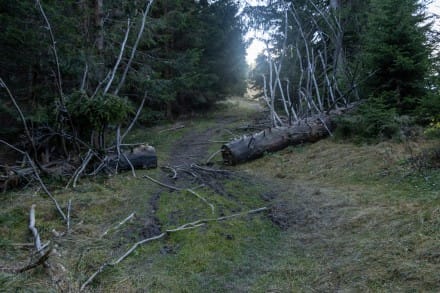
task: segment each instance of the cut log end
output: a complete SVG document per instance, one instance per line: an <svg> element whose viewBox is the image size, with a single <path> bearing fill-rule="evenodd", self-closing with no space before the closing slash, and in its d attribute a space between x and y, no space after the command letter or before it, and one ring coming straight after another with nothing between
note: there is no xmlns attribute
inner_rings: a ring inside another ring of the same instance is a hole
<svg viewBox="0 0 440 293"><path fill-rule="evenodd" d="M135 169L148 169L157 168L157 160L158 162L156 151L154 147L146 145L142 145L137 147L130 151L125 151L123 156L120 156L118 164L118 170L131 170L131 165ZM118 160L118 156L116 155L111 158L110 166L115 167Z"/></svg>

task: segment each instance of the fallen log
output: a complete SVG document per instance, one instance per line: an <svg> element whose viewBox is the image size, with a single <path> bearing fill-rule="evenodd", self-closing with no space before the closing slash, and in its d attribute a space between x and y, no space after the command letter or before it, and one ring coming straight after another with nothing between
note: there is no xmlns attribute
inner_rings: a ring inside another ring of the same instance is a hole
<svg viewBox="0 0 440 293"><path fill-rule="evenodd" d="M249 136L244 136L240 138L223 145L221 149L224 164L229 165L234 165L261 157L266 152L276 152L290 145L296 145L308 142L315 142L331 134L336 125L331 120L332 115L321 114L310 118L298 121L294 126L269 128Z"/></svg>
<svg viewBox="0 0 440 293"><path fill-rule="evenodd" d="M122 155L118 159L118 155L111 156L109 162L109 166L114 169L118 165L118 170L131 170L132 168L137 169L148 169L157 167L157 156L155 148L151 146L147 145L141 145L128 151L124 151Z"/></svg>

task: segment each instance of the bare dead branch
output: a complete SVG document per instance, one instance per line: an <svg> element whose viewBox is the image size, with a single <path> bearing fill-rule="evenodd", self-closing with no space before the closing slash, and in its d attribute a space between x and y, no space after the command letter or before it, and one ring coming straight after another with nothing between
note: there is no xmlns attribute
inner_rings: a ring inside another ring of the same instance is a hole
<svg viewBox="0 0 440 293"><path fill-rule="evenodd" d="M88 63L86 62L84 70L83 76L80 87L80 91L84 91L85 90L86 80L87 82L88 70Z"/></svg>
<svg viewBox="0 0 440 293"><path fill-rule="evenodd" d="M42 5L40 0L36 0L36 3L42 15L47 26L52 44L52 50L55 60L56 64L57 76L57 85L59 90L60 98L61 105L62 105L64 109L64 95L62 85L62 79L61 75L60 64L56 46L56 42L51 25L45 12Z"/></svg>
<svg viewBox="0 0 440 293"><path fill-rule="evenodd" d="M210 168L202 167L194 163L189 166L192 168L197 169L208 172L221 173L231 173L231 172L226 170L214 169ZM221 153L221 150L220 151Z"/></svg>
<svg viewBox="0 0 440 293"><path fill-rule="evenodd" d="M134 166L133 165L129 159L128 159L127 155L123 152L122 151L122 155L127 162L130 167L133 177L137 177Z"/></svg>
<svg viewBox="0 0 440 293"><path fill-rule="evenodd" d="M49 249L38 259L34 262L21 268L14 268L0 267L0 271L14 273L22 273L24 272L45 264L53 250L51 249Z"/></svg>
<svg viewBox="0 0 440 293"><path fill-rule="evenodd" d="M146 0L148 1L148 3L144 11L143 10L141 25L138 32L137 38L134 45L133 46L130 57L127 63L120 81L117 87L114 92L114 95L118 95L118 94L124 83L128 72L130 68L138 46L144 31L145 27L146 19L154 0Z"/></svg>
<svg viewBox="0 0 440 293"><path fill-rule="evenodd" d="M194 226L211 222L227 220L228 219L239 217L250 214L253 214L269 210L269 208L267 207L262 207L260 208L254 209L243 212L217 218L212 218L202 219L182 225L178 228L185 228ZM169 231L171 230L166 230Z"/></svg>
<svg viewBox="0 0 440 293"><path fill-rule="evenodd" d="M6 88L5 89L13 104L19 114L21 120L27 136L33 148L33 150L36 154L36 151L33 137L32 136L29 129L25 118L23 113L16 100L9 89L5 82L4 82L2 78L0 78L0 87Z"/></svg>
<svg viewBox="0 0 440 293"><path fill-rule="evenodd" d="M135 212L133 212L123 220L116 225L116 226L108 228L106 231L101 234L100 238L102 238L108 234L109 232L117 229L131 219L135 216Z"/></svg>
<svg viewBox="0 0 440 293"><path fill-rule="evenodd" d="M197 193L193 190L189 188L186 189L180 188L163 183L147 175L144 175L143 177L148 179L153 182L161 186L177 191L185 191L190 193L194 195L201 200L207 204L211 209L212 213L214 213L215 209L214 205L213 205L210 203L203 197Z"/></svg>
<svg viewBox="0 0 440 293"><path fill-rule="evenodd" d="M94 92L90 97L90 99L93 99L98 93L103 84L108 80L110 76L112 71L110 70L107 74L105 78L98 83L97 87L96 87Z"/></svg>
<svg viewBox="0 0 440 293"><path fill-rule="evenodd" d="M192 172L186 168L184 168L178 167L180 168L176 168L176 170L184 172L190 175L195 178L198 178L197 174L196 174L193 172Z"/></svg>
<svg viewBox="0 0 440 293"><path fill-rule="evenodd" d="M69 233L70 229L70 222L71 208L71 204L72 200L70 199L69 198L67 209L67 233Z"/></svg>
<svg viewBox="0 0 440 293"><path fill-rule="evenodd" d="M0 143L4 144L18 152L25 156L32 168L34 172L34 175L44 191L54 203L56 207L57 210L62 217L65 222L67 219L66 215L65 215L57 201L52 194L48 189L44 183L39 175L38 170L34 162L31 158L28 153L21 150L3 140L0 139Z"/></svg>
<svg viewBox="0 0 440 293"><path fill-rule="evenodd" d="M214 205L210 203L203 197L193 190L189 188L186 188L188 189L184 189L188 192L194 195L198 198L204 202L209 206L210 206L212 214L216 213L215 212L215 208Z"/></svg>
<svg viewBox="0 0 440 293"><path fill-rule="evenodd" d="M178 174L176 170L176 169L173 168L169 166L162 166L161 169L170 170L172 172L172 176L170 173L170 177L173 179L177 179L177 174Z"/></svg>
<svg viewBox="0 0 440 293"><path fill-rule="evenodd" d="M182 191L182 189L177 187L166 184L159 181L147 175L144 175L143 177L148 179L153 182L163 187L177 191Z"/></svg>
<svg viewBox="0 0 440 293"><path fill-rule="evenodd" d="M166 129L159 131L159 133L161 133L165 132L178 130L186 127L184 126L186 125L176 125L176 126Z"/></svg>
<svg viewBox="0 0 440 293"><path fill-rule="evenodd" d="M171 233L193 229L203 226L210 222L221 221L242 216L250 214L253 214L268 210L269 209L266 207L250 210L249 211L221 217L217 218L213 218L203 219L188 223L182 225L176 228L172 229L168 229L164 232L156 236L144 239L132 245L122 256L115 260L104 264L99 267L80 287L80 291L83 291L96 277L99 274L106 268L110 266L114 266L118 264L128 257L131 253L137 249L140 245L157 240L164 238L167 235Z"/></svg>
<svg viewBox="0 0 440 293"><path fill-rule="evenodd" d="M87 153L85 158L79 168L77 168L77 169L70 179L65 188L69 188L68 187L72 181L73 180L72 186L75 188L78 180L80 176L84 171L90 161L93 156L93 152L92 149L89 149Z"/></svg>
<svg viewBox="0 0 440 293"><path fill-rule="evenodd" d="M128 18L127 23L127 28L124 39L121 45L121 49L120 50L119 55L112 71L111 72L109 80L103 92L104 96L108 91L111 86L113 81L116 74L116 72L122 59L123 54L125 50L130 30L131 25L130 18Z"/></svg>
<svg viewBox="0 0 440 293"><path fill-rule="evenodd" d="M217 151L210 155L206 161L205 164L209 164L212 159L221 152L221 150L217 150Z"/></svg>
<svg viewBox="0 0 440 293"><path fill-rule="evenodd" d="M144 96L138 109L135 116L126 130L121 136L120 142L122 143L122 142L126 136L131 130L132 128L135 124L142 110L147 97L147 92L145 92Z"/></svg>

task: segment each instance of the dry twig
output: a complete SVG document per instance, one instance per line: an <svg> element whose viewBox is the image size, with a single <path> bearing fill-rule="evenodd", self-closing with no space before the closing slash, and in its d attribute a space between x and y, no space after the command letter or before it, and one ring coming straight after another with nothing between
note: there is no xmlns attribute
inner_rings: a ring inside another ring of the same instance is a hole
<svg viewBox="0 0 440 293"><path fill-rule="evenodd" d="M189 166L192 168L197 169L208 172L221 173L229 173L231 172L226 170L214 169L210 168L202 167L194 163Z"/></svg>
<svg viewBox="0 0 440 293"><path fill-rule="evenodd" d="M128 18L127 23L127 28L124 39L121 45L121 47L118 58L111 73L109 80L103 92L104 96L108 91L113 81L117 70L122 59L123 54L126 47L126 45L128 38L131 26L130 18Z"/></svg>
<svg viewBox="0 0 440 293"><path fill-rule="evenodd" d="M100 238L101 238L108 234L110 231L118 229L121 226L131 219L135 216L135 212L133 212L123 220L116 225L115 227L111 227L107 229L104 233L101 234Z"/></svg>
<svg viewBox="0 0 440 293"><path fill-rule="evenodd" d="M214 205L210 203L203 197L199 194L197 193L193 190L189 188L183 189L185 188L180 188L163 183L147 175L144 175L144 178L146 178L155 183L159 185L173 190L180 191L185 191L190 193L194 195L198 198L202 200L204 202L209 206L210 206L212 212L214 215L215 209Z"/></svg>
<svg viewBox="0 0 440 293"><path fill-rule="evenodd" d="M221 148L220 150L218 150L211 155L209 157L206 161L206 164L209 164L212 159L221 152Z"/></svg>
<svg viewBox="0 0 440 293"><path fill-rule="evenodd" d="M146 20L147 17L152 5L154 1L155 0L147 0L148 2L147 6L143 12L142 11L142 16L141 25L139 29L137 37L132 49L130 56L118 85L114 92L114 95L118 95L119 91L122 87L125 81L128 72L130 68L139 44L145 28Z"/></svg>
<svg viewBox="0 0 440 293"><path fill-rule="evenodd" d="M0 268L0 271L14 273L21 273L32 269L45 264L48 259L50 255L53 251L52 249L49 249L37 260L34 262L21 268L10 268L4 267Z"/></svg>
<svg viewBox="0 0 440 293"><path fill-rule="evenodd" d="M185 125L179 125L166 129L164 129L158 132L161 133L171 131L179 130L180 129L185 128Z"/></svg>
<svg viewBox="0 0 440 293"><path fill-rule="evenodd" d="M172 172L172 176L170 173L169 177L171 177L173 179L177 179L177 173L176 169L173 168L169 166L162 166L161 169L170 170Z"/></svg>
<svg viewBox="0 0 440 293"><path fill-rule="evenodd" d="M188 223L182 225L176 228L172 229L168 229L164 232L156 236L150 237L137 242L130 247L124 254L117 259L113 261L106 263L102 265L84 282L80 288L80 291L83 291L96 277L99 274L106 268L110 266L114 266L120 263L126 258L135 250L141 245L149 242L163 238L170 233L193 229L206 225L208 222L221 221L250 214L254 214L260 212L268 210L268 208L266 207L250 210L249 211L221 217L217 218L213 218L203 219Z"/></svg>
<svg viewBox="0 0 440 293"><path fill-rule="evenodd" d="M62 210L60 206L57 201L48 189L44 183L39 175L37 168L34 162L31 158L28 153L21 150L3 140L0 139L0 143L4 144L25 156L32 168L35 176L37 180L40 184L42 188L44 191L54 203L56 207L57 210L62 217L64 221L67 221L67 218L65 214Z"/></svg>

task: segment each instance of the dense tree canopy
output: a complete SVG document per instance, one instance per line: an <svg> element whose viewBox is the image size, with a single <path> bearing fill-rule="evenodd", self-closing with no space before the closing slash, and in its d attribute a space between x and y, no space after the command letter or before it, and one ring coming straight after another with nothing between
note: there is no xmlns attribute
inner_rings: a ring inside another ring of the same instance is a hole
<svg viewBox="0 0 440 293"><path fill-rule="evenodd" d="M170 116L211 105L217 100L231 94L241 94L245 88L245 50L241 20L237 15L238 7L235 1L219 1L212 3L188 0L171 1L161 0L155 1L145 20L145 30L140 39L127 73L127 78L121 82L124 70L130 60L142 22L142 13L150 1L109 1L95 0L73 1L0 1L0 24L2 28L0 35L0 75L19 101L25 112L27 119L36 123L49 123L57 103L59 92L57 62L59 63L60 83L66 103L80 96L90 99L102 90L127 98L136 105L147 91L148 97L146 111L143 120L147 122L165 114ZM2 120L10 120L16 115L2 90ZM121 52L121 58L109 89L105 88L118 56ZM126 44L123 38L128 30ZM86 95L77 95L80 90ZM126 47L121 51L123 43Z"/></svg>
<svg viewBox="0 0 440 293"><path fill-rule="evenodd" d="M432 118L438 103L438 90L435 64L429 20L426 16L423 1L371 0L366 1L350 0L302 0L298 1L280 0L261 2L259 7L234 0L212 1L177 0L137 1L92 0L72 1L2 1L0 3L0 50L0 77L8 85L24 112L27 121L36 127L64 128L85 138L98 132L102 134L110 125L124 124L145 96L145 106L139 121L150 123L160 119L207 108L226 96L244 93L246 85L245 43L242 36L250 29L264 30L268 36L266 52L260 56L250 76L254 84L264 90L266 101L284 112L290 122L313 113L324 111L361 99L379 104L378 109L400 114L416 114ZM21 129L16 122L17 113L5 91L1 91L0 121L9 127L1 129L2 135L15 133ZM272 116L274 124L282 124L282 119L273 112ZM83 119L89 115L108 118L94 119ZM120 115L108 114L120 111Z"/></svg>
<svg viewBox="0 0 440 293"><path fill-rule="evenodd" d="M250 75L256 87L266 90L265 98L273 103L276 111L284 112L292 117L345 105L350 102L359 100L366 101L365 106L360 107L360 118L353 120L353 131L365 128L365 136L373 136L379 134L390 125L396 125L391 129L397 129L396 116L404 114L418 115L419 121L426 121L434 118L438 103L438 71L435 67L438 41L432 29L432 18L426 12L426 1L408 0L403 1L389 0L380 0L359 1L355 0L311 1L294 1L280 0L248 10L252 24L271 32L271 39L267 40L267 49L258 59Z"/></svg>

